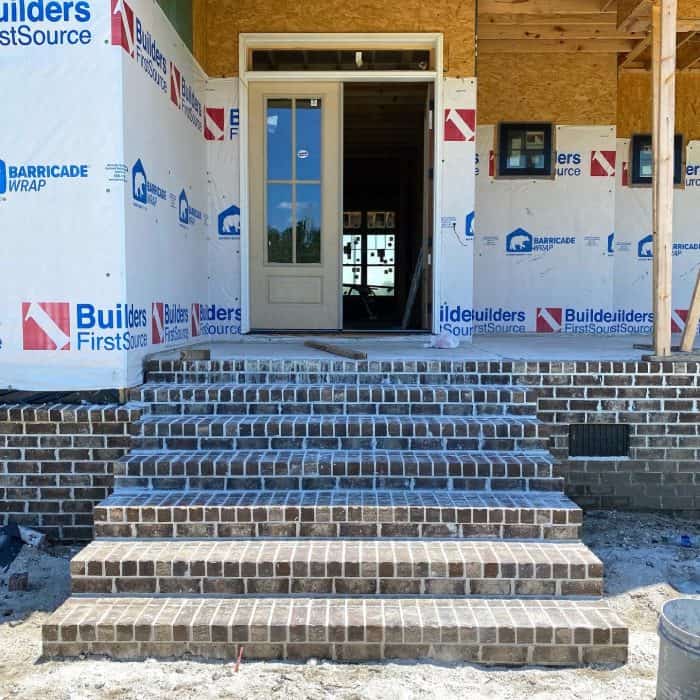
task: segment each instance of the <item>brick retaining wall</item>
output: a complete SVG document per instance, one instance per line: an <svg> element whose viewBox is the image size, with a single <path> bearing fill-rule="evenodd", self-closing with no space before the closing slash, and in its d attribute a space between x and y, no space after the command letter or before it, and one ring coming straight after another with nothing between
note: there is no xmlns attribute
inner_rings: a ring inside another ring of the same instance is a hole
<svg viewBox="0 0 700 700"><path fill-rule="evenodd" d="M113 484L112 461L124 455L129 449L133 424L141 414L142 410L111 405L0 405L0 524L10 519L21 524L41 529L58 541L87 541L92 539L93 506L110 494Z"/></svg>

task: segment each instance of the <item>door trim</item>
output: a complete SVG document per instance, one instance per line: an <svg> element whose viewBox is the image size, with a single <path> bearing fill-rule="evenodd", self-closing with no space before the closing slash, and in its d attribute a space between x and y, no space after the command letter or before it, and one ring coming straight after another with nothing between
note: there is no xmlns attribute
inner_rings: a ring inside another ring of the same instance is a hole
<svg viewBox="0 0 700 700"><path fill-rule="evenodd" d="M239 35L239 84L240 136L239 164L241 224L240 244L241 256L241 333L250 333L250 273L248 135L248 84L253 81L278 81L282 78L291 82L382 82L433 82L434 88L433 137L434 141L433 214L433 242L438 241L436 233L440 231L440 194L442 190L441 169L438 164L442 162L443 120L439 115L443 115L443 35L439 33L244 33ZM248 70L247 61L251 48L281 48L301 45L307 48L341 48L345 46L366 50L383 48L430 49L434 51L436 69L423 71L298 71L272 72ZM432 281L433 333L439 332L439 314L435 312L439 304L440 246L434 244L432 252ZM342 284L337 294L342 323ZM343 161L341 140L341 158L339 164L342 188ZM341 88L341 124L342 118L343 93ZM339 220L342 228L342 206Z"/></svg>

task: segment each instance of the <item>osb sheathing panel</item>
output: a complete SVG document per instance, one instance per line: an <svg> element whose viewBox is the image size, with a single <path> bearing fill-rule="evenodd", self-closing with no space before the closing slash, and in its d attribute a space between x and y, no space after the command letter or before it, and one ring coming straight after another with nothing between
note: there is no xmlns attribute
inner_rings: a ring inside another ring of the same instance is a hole
<svg viewBox="0 0 700 700"><path fill-rule="evenodd" d="M598 125L615 123L617 66L615 54L529 54L486 54L479 56L477 70L478 104L478 121L482 124L494 124L500 121L547 121L559 124Z"/></svg>
<svg viewBox="0 0 700 700"><path fill-rule="evenodd" d="M700 0L678 0L678 17L680 18L687 19L700 18Z"/></svg>
<svg viewBox="0 0 700 700"><path fill-rule="evenodd" d="M445 70L448 75L469 77L474 75L474 46L475 0L403 0L396 2L379 0L206 0L206 49L198 53L204 58L208 75L219 77L236 75L238 71L238 33L291 32L321 33L326 32L443 32L445 45Z"/></svg>
<svg viewBox="0 0 700 700"><path fill-rule="evenodd" d="M629 73L622 72L620 76L618 94L618 116L617 135L621 138L627 138L635 133L651 133L651 72ZM700 72L678 72L676 76L676 132L683 134L686 140L700 139Z"/></svg>

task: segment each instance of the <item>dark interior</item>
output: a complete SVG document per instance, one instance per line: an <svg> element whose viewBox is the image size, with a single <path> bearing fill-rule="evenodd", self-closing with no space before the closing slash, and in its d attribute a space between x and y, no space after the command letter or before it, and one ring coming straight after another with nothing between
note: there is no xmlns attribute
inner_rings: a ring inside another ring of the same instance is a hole
<svg viewBox="0 0 700 700"><path fill-rule="evenodd" d="M427 86L423 84L346 84L344 91L344 143L343 328L359 330L400 330L423 238L424 140ZM420 283L417 287L406 330L422 330L424 323L424 300L422 276L418 276Z"/></svg>

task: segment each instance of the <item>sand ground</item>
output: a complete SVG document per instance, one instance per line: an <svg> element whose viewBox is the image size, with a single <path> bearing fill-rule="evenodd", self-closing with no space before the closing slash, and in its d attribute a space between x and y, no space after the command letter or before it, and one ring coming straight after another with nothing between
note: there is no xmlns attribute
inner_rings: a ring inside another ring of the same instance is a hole
<svg viewBox="0 0 700 700"><path fill-rule="evenodd" d="M586 514L583 538L604 562L606 569L606 596L631 629L629 663L624 666L561 670L486 668L468 664L396 663L345 665L322 661L303 664L243 662L240 672L234 674L232 664L186 661L127 663L96 659L56 662L41 659L41 624L69 593L69 559L78 549L54 548L42 553L25 547L8 572L0 575L0 699L17 698L76 700L81 698L140 699L176 697L180 700L229 697L277 699L336 698L347 700L366 698L439 698L568 699L644 700L654 698L658 648L656 629L659 609L665 601L680 595L700 595L700 523L648 514L599 512ZM31 589L24 593L7 593L7 575L13 571L29 571ZM678 539L683 533L691 535L694 548L679 547Z"/></svg>

